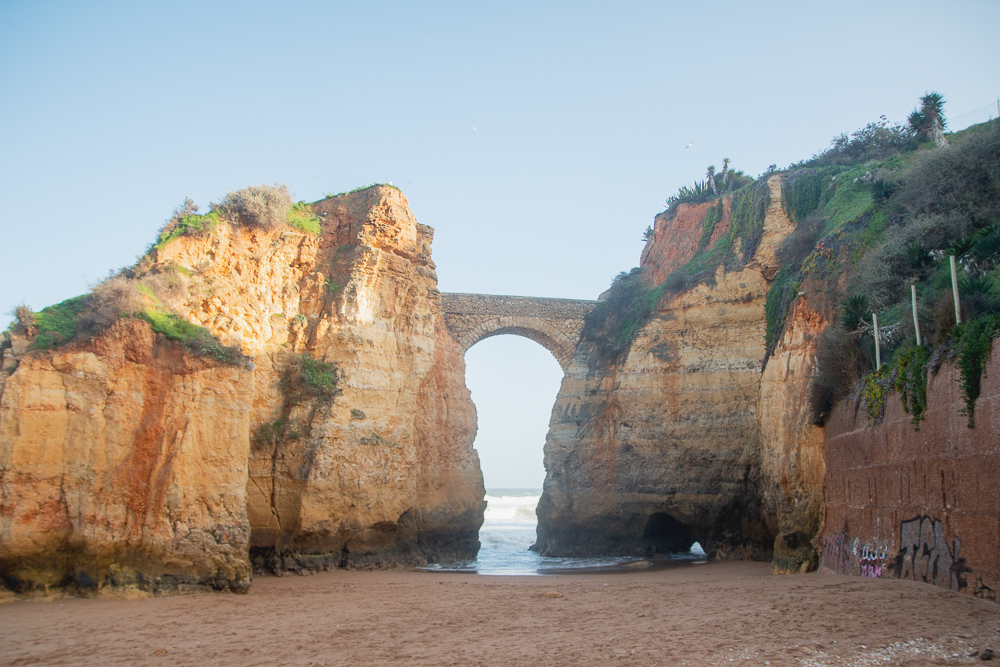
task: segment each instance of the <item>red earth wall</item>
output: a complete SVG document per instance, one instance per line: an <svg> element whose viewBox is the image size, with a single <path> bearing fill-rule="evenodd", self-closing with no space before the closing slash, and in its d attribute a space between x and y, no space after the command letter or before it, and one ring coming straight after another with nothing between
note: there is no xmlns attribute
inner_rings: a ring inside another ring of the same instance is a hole
<svg viewBox="0 0 1000 667"><path fill-rule="evenodd" d="M917 432L895 393L888 396L883 424L869 428L867 415L849 400L836 407L826 427L825 522L819 538L822 542L821 567L840 574L916 579L995 601L1000 590L1000 343L996 342L975 410L975 429L968 429L958 370L947 363L928 381L928 410Z"/></svg>

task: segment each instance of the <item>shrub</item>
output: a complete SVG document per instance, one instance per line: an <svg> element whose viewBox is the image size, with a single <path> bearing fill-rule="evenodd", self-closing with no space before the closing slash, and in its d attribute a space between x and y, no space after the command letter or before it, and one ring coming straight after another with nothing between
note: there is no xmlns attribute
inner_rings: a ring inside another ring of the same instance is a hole
<svg viewBox="0 0 1000 667"><path fill-rule="evenodd" d="M869 422L869 426L875 426L883 422L885 405L889 393L895 385L895 380L889 366L884 364L880 370L866 374L862 377L860 398Z"/></svg>
<svg viewBox="0 0 1000 667"><path fill-rule="evenodd" d="M785 212L794 220L803 220L819 207L824 184L828 179L818 171L814 170L801 169L793 172L784 174L782 178L782 201Z"/></svg>
<svg viewBox="0 0 1000 667"><path fill-rule="evenodd" d="M681 203L702 203L713 199L718 196L704 181L695 181L692 187L685 186L681 186L677 193L667 198L667 212L672 213Z"/></svg>
<svg viewBox="0 0 1000 667"><path fill-rule="evenodd" d="M666 214L671 218L678 205L685 203L701 203L712 200L722 194L738 190L751 183L755 180L739 169L728 169L729 161L727 157L724 161L725 167L724 172L714 175L714 167L710 167L708 177L713 181L695 181L692 186L681 186L677 193L668 197Z"/></svg>
<svg viewBox="0 0 1000 667"><path fill-rule="evenodd" d="M959 278L959 284L960 302L963 320L972 320L982 316L1000 312L1000 294L994 282L989 276L983 275L976 276L963 276Z"/></svg>
<svg viewBox="0 0 1000 667"><path fill-rule="evenodd" d="M901 177L901 187L893 198L912 214L957 214L976 230L1000 218L1000 119L972 128L953 138L948 150L927 150L916 153ZM947 242L953 241L958 236L952 236Z"/></svg>
<svg viewBox="0 0 1000 667"><path fill-rule="evenodd" d="M36 318L35 314L30 307L23 303L15 307L13 313L15 320L11 325L14 330L22 334L27 333L35 327L36 323Z"/></svg>
<svg viewBox="0 0 1000 667"><path fill-rule="evenodd" d="M342 389L338 386L343 377L342 370L335 364L317 360L308 354L303 354L287 365L282 377L282 384L285 390L287 400L291 403L297 403L305 399L317 399L321 404L332 402L334 398L342 393Z"/></svg>
<svg viewBox="0 0 1000 667"><path fill-rule="evenodd" d="M840 322L845 331L854 332L866 327L872 312L867 297L863 294L857 295L850 295L841 303L841 318Z"/></svg>
<svg viewBox="0 0 1000 667"><path fill-rule="evenodd" d="M764 221L770 201L770 193L767 183L770 174L766 173L755 182L738 191L734 196L730 217L729 230L734 243L736 239L741 240L740 251L740 258L735 268L740 269L753 257L762 237Z"/></svg>
<svg viewBox="0 0 1000 667"><path fill-rule="evenodd" d="M274 447L285 439L285 420L279 418L273 422L265 422L259 425L254 431L251 443L256 451L270 447Z"/></svg>
<svg viewBox="0 0 1000 667"><path fill-rule="evenodd" d="M858 344L858 337L849 333L838 323L830 326L821 334L817 348L814 374L809 391L809 401L814 424L823 425L834 405L848 395L851 388L859 378L874 367L873 357L869 355L868 350Z"/></svg>
<svg viewBox="0 0 1000 667"><path fill-rule="evenodd" d="M715 229L717 223L721 221L723 217L724 205L723 199L720 198L715 206L710 207L707 212L702 224L702 234L698 246L697 253L701 253L707 248Z"/></svg>
<svg viewBox="0 0 1000 667"><path fill-rule="evenodd" d="M964 414L968 416L968 428L974 428L975 421L975 404L981 392L981 381L982 375L991 355L993 339L1000 330L1000 315L992 315L965 322L957 326L954 333L954 349L957 363L961 376L960 380L965 404Z"/></svg>
<svg viewBox="0 0 1000 667"><path fill-rule="evenodd" d="M286 223L288 214L292 206L291 197L287 186L278 184L273 186L262 185L250 187L228 193L216 207L222 216L237 224L264 229L274 229Z"/></svg>
<svg viewBox="0 0 1000 667"><path fill-rule="evenodd" d="M928 363L931 355L925 347L912 344L902 349L898 354L896 360L896 373L895 388L899 392L904 412L911 415L911 422L919 432L919 423L923 420L927 405L927 395Z"/></svg>
<svg viewBox="0 0 1000 667"><path fill-rule="evenodd" d="M789 308L797 297L799 287L797 266L787 263L778 273L767 294L765 305L766 328L765 335L766 359L770 356L776 347L784 326Z"/></svg>
<svg viewBox="0 0 1000 667"><path fill-rule="evenodd" d="M87 300L86 307L79 312L77 324L81 332L91 333L108 328L121 317L129 317L144 312L145 306L136 282L121 275L115 275L94 286Z"/></svg>
<svg viewBox="0 0 1000 667"><path fill-rule="evenodd" d="M849 135L841 134L834 138L830 148L798 166L808 166L813 167L829 165L843 165L867 162L874 160L884 160L905 150L915 148L916 144L912 133L905 125L890 123L883 117L879 122L871 123Z"/></svg>
<svg viewBox="0 0 1000 667"><path fill-rule="evenodd" d="M158 249L163 247L172 240L181 236L195 236L210 232L220 217L218 212L213 210L203 215L191 214L173 218L161 229L157 242L153 247Z"/></svg>
<svg viewBox="0 0 1000 667"><path fill-rule="evenodd" d="M780 265L794 265L798 267L807 256L814 251L823 227L822 219L817 216L809 216L804 219L800 219L792 233L787 236L776 251L776 258Z"/></svg>
<svg viewBox="0 0 1000 667"><path fill-rule="evenodd" d="M926 315L923 319L929 322L930 330L924 333L934 346L938 346L947 343L956 324L953 295L950 287L936 291L931 295Z"/></svg>
<svg viewBox="0 0 1000 667"><path fill-rule="evenodd" d="M241 353L238 347L223 345L209 330L181 318L173 313L160 310L155 307L147 307L141 316L149 322L154 330L173 340L177 341L196 355L208 357L218 362L235 366L244 366L249 364L250 359Z"/></svg>
<svg viewBox="0 0 1000 667"><path fill-rule="evenodd" d="M592 344L598 361L613 361L619 359L629 348L636 332L652 317L656 303L663 291L649 288L644 282L641 269L637 267L628 272L622 272L614 279L605 299L585 316L582 338Z"/></svg>

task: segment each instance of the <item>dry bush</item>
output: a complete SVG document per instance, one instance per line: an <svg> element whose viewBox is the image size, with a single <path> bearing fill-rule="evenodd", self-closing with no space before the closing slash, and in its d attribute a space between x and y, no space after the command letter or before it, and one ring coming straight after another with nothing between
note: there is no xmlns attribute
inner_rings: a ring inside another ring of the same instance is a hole
<svg viewBox="0 0 1000 667"><path fill-rule="evenodd" d="M922 216L907 225L889 225L880 244L865 255L857 264L849 284L850 291L859 294L865 294L876 311L885 309L908 297L910 284L923 282L934 269L934 263L927 261L915 266L912 250L919 246L925 251L945 249L957 238L962 238L969 229L969 222L958 214Z"/></svg>
<svg viewBox="0 0 1000 667"><path fill-rule="evenodd" d="M160 230L158 238L168 237L184 217L197 214L199 209L198 205L190 198L186 197L180 206L175 208L171 216Z"/></svg>
<svg viewBox="0 0 1000 667"><path fill-rule="evenodd" d="M31 328L35 326L36 322L35 314L30 307L23 303L21 303L14 309L13 314L16 318L12 328L19 333L27 333Z"/></svg>
<svg viewBox="0 0 1000 667"><path fill-rule="evenodd" d="M957 212L973 222L978 227L1000 217L1000 122L995 121L969 130L953 141L948 150L931 150L919 152L907 169L902 187L895 199L911 212L928 214Z"/></svg>
<svg viewBox="0 0 1000 667"><path fill-rule="evenodd" d="M816 353L815 372L809 394L809 401L814 424L823 425L834 405L849 394L850 390L864 373L875 369L873 343L870 347L865 340L859 340L856 334L849 333L838 323L827 328L821 335Z"/></svg>
<svg viewBox="0 0 1000 667"><path fill-rule="evenodd" d="M287 185L277 184L272 186L263 185L250 187L228 193L221 202L214 208L231 221L245 226L272 229L286 224L288 213L293 203Z"/></svg>
<svg viewBox="0 0 1000 667"><path fill-rule="evenodd" d="M127 317L143 312L144 304L136 281L120 275L115 275L94 286L86 306L77 316L78 331L89 332L105 329L110 326L121 317Z"/></svg>
<svg viewBox="0 0 1000 667"><path fill-rule="evenodd" d="M176 299L186 296L185 284L176 265L169 265L165 269L147 273L140 279L140 283L151 292L162 303L168 303Z"/></svg>

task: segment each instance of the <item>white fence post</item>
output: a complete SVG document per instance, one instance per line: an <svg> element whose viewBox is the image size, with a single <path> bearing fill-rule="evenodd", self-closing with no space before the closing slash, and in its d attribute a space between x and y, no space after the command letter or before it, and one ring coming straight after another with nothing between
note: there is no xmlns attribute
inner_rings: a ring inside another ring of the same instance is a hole
<svg viewBox="0 0 1000 667"><path fill-rule="evenodd" d="M879 333L877 315L878 314L872 313L873 322L875 343L877 371L879 371L881 367Z"/></svg>
<svg viewBox="0 0 1000 667"><path fill-rule="evenodd" d="M961 324L960 300L956 264L955 255L950 255L950 265L952 281L953 295L955 308L956 324Z"/></svg>

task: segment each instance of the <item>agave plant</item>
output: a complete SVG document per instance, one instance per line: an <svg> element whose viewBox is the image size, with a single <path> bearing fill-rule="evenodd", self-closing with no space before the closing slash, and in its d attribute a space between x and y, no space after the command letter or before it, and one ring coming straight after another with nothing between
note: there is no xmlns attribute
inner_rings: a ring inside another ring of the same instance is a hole
<svg viewBox="0 0 1000 667"><path fill-rule="evenodd" d="M919 241L915 241L908 244L905 249L907 260L912 269L919 271L933 262L933 257L928 249Z"/></svg>
<svg viewBox="0 0 1000 667"><path fill-rule="evenodd" d="M1000 223L993 223L978 230L971 235L958 240L948 249L948 253L958 258L967 269L971 269L981 272L989 271L1000 263Z"/></svg>
<svg viewBox="0 0 1000 667"><path fill-rule="evenodd" d="M848 332L853 332L865 329L871 313L867 297L863 295L850 295L841 303L841 323Z"/></svg>

